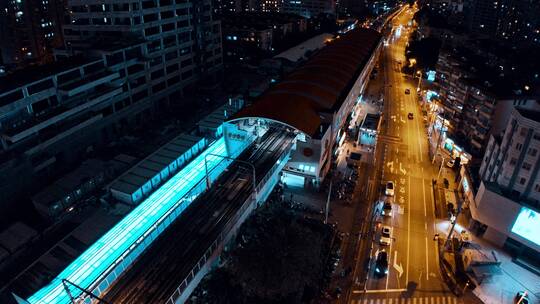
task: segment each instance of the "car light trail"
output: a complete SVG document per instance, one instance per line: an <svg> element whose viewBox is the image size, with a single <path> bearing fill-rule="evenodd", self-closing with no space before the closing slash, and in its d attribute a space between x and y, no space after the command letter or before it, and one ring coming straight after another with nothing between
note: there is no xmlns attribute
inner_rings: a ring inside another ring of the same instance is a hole
<svg viewBox="0 0 540 304"><path fill-rule="evenodd" d="M27 299L30 303L35 304L70 303L70 299L63 286L61 279L65 279L84 288L89 288L119 261L132 251L149 233L157 222L169 213L171 209L180 204L182 200L191 189L205 178L205 156L209 171L216 168L222 172L227 166L218 166L224 159L214 155L229 156L226 150L225 139L221 138L214 143L147 198L104 235L86 250L46 286ZM76 296L81 294L80 290L70 289L71 293ZM192 196L187 202L192 202Z"/></svg>

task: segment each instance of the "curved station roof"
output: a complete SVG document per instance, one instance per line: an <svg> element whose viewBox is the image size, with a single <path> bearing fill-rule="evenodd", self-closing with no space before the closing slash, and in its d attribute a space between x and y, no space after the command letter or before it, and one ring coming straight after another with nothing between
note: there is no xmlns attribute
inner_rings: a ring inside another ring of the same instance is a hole
<svg viewBox="0 0 540 304"><path fill-rule="evenodd" d="M233 116L233 120L258 117L277 121L291 126L313 137L322 123L319 113L324 112L331 113L339 108L374 51L381 38L380 34L375 30L363 28L357 28L336 39L317 53L303 65L292 72L281 82L269 89L252 105L248 106Z"/></svg>

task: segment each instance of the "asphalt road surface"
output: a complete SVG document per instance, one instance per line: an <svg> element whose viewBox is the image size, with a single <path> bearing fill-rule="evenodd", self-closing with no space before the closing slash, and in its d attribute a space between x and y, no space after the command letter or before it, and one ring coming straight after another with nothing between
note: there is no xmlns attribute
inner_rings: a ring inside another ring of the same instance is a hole
<svg viewBox="0 0 540 304"><path fill-rule="evenodd" d="M370 268L365 286L358 285L350 292L349 303L384 304L391 303L440 304L461 303L448 289L440 276L437 248L434 240L435 220L434 201L432 192L431 181L436 173L428 154L428 141L424 122L417 95L418 78L401 73L402 65L407 64L404 53L408 38L407 24L413 17L414 9L406 9L392 20L392 30L388 38L388 43L381 56L381 71L384 75L385 84L383 121L381 133L378 137L376 156L377 162L375 170L380 170L375 184L373 200L390 200L393 206L393 213L391 217L381 215L382 203L373 206L376 215L373 231ZM380 250L385 250L389 257L388 273L380 278L375 275L375 257ZM392 240L388 246L379 245L381 226L390 226L392 230ZM395 185L395 194L388 197L384 195L386 181L393 181ZM365 259L359 259L358 264L364 263ZM407 116L412 112L412 118ZM363 264L356 267L363 268Z"/></svg>

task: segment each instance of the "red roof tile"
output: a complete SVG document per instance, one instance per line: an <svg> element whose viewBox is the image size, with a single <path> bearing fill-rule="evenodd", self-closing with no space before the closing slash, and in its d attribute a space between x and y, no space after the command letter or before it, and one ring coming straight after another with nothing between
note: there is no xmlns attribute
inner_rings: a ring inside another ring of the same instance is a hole
<svg viewBox="0 0 540 304"><path fill-rule="evenodd" d="M280 83L271 88L266 92L252 105L248 106L236 114L233 119L256 117L266 118L289 125L311 136L315 135L321 122L319 113L333 110L344 101L340 99L345 90L350 90L350 86L364 66L380 41L381 35L372 29L358 28L337 39L316 54L306 63L294 71Z"/></svg>

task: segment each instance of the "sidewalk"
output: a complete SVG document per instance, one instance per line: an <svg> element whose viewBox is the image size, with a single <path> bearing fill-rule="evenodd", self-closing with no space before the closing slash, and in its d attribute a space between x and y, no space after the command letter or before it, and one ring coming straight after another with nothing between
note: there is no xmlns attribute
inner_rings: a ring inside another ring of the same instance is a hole
<svg viewBox="0 0 540 304"><path fill-rule="evenodd" d="M540 303L540 276L537 275L514 263L511 256L501 248L494 245L470 232L472 243L479 245L480 249L495 252L501 264L499 268L501 270L500 274L496 274L485 280L473 290L473 294L486 304L498 304L513 303L515 294L520 291L528 291L530 303ZM465 207L457 220L456 226L454 230L455 235L468 228L471 219L469 210ZM436 232L442 237L447 235L451 226L450 221L446 218L441 218L436 220ZM439 179L438 184L442 183L443 178L447 178L449 182L448 192L457 188L451 168L447 168L446 172L442 173ZM433 188L438 190L438 185Z"/></svg>

